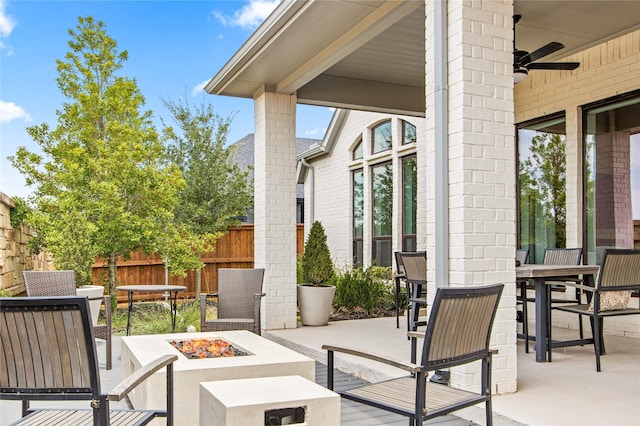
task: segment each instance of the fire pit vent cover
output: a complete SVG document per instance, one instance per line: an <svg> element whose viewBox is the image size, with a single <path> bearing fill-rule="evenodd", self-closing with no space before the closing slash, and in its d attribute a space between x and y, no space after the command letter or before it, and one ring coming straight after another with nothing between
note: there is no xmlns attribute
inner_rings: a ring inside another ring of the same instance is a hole
<svg viewBox="0 0 640 426"><path fill-rule="evenodd" d="M224 339L220 338L208 339L204 338L200 339L172 340L168 342L185 356L189 359L196 359L217 358L243 356L251 355L251 353L236 346Z"/></svg>

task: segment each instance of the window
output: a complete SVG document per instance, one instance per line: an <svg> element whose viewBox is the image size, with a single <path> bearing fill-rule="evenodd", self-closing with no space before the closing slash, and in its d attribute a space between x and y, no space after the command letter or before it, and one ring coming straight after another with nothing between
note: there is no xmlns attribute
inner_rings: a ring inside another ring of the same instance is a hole
<svg viewBox="0 0 640 426"><path fill-rule="evenodd" d="M362 169L352 171L352 179L353 219L353 259L354 267L358 267L363 266L363 236L364 214L364 178Z"/></svg>
<svg viewBox="0 0 640 426"><path fill-rule="evenodd" d="M585 255L588 264L599 264L605 248L634 248L634 220L640 220L640 92L630 94L583 107L584 147L585 229Z"/></svg>
<svg viewBox="0 0 640 426"><path fill-rule="evenodd" d="M392 219L393 179L393 170L391 162L388 162L372 167L372 190L373 212L373 232L372 259L376 266L392 266Z"/></svg>
<svg viewBox="0 0 640 426"><path fill-rule="evenodd" d="M417 205L417 161L415 155L402 157L403 181L403 206L402 210L403 218L402 251L416 251Z"/></svg>
<svg viewBox="0 0 640 426"><path fill-rule="evenodd" d="M363 146L362 141L361 139L353 150L353 160L358 160L363 158Z"/></svg>
<svg viewBox="0 0 640 426"><path fill-rule="evenodd" d="M520 248L529 248L529 263L542 263L545 248L550 247L566 248L566 151L565 120L564 113L539 120L518 125L519 207L519 230Z"/></svg>
<svg viewBox="0 0 640 426"><path fill-rule="evenodd" d="M392 130L391 121L387 121L375 126L372 130L372 153L377 153L392 149Z"/></svg>
<svg viewBox="0 0 640 426"><path fill-rule="evenodd" d="M407 121L402 121L403 129L403 139L402 143L403 145L416 142L416 127L410 123L406 122Z"/></svg>

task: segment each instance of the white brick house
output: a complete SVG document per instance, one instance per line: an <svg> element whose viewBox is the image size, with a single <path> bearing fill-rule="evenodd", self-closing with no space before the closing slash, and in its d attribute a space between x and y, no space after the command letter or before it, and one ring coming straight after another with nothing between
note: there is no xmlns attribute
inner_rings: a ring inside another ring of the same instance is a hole
<svg viewBox="0 0 640 426"><path fill-rule="evenodd" d="M210 94L253 98L255 107L255 230L255 265L266 267L264 328L295 328L295 193L296 175L295 134L295 104L300 103L389 114L402 114L417 127L417 141L401 149L415 149L418 161L417 186L416 246L427 250L429 286L506 284L493 330L492 346L500 350L494 365L494 393L516 392L515 250L517 245L516 150L515 124L541 117L555 123L558 118L547 114L562 112L567 144L567 204L567 242L582 241L583 211L581 171L583 120L597 120L601 101L640 89L637 34L640 2L606 1L554 1L498 0L476 1L449 0L435 1L299 1L283 1L204 88ZM350 258L349 227L337 227L349 214L349 151L337 151L337 146L353 149L359 131L377 124L355 113L349 127L335 134L345 134L345 142L337 141L331 154L337 163L336 172L319 183L327 163L319 157L312 166L318 198L326 197L324 183L335 189L334 209L326 212L314 198L314 218L324 222L335 257ZM606 42L606 49L580 58L582 68L574 71L536 71L514 88L513 14L524 15L519 28L519 49L531 51L560 36L567 48L546 59L561 60ZM402 153L382 151L371 158L363 154L363 170L379 158L390 160L394 171ZM599 72L591 64L617 63L615 73ZM371 258L364 238L370 225L363 221L363 260ZM393 232L390 245L399 250L400 236ZM477 380L477 371L468 371L463 381ZM615 38L627 35L632 38L622 46ZM392 218L392 229L399 229L397 215ZM593 117L577 113L576 108L593 113ZM396 120L390 130L397 135L399 127ZM364 217L369 204L364 193Z"/></svg>

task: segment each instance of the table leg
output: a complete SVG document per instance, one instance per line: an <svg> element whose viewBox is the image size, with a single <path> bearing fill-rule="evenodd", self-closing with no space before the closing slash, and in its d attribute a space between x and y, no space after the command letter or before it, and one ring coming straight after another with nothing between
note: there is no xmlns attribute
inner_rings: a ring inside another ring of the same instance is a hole
<svg viewBox="0 0 640 426"><path fill-rule="evenodd" d="M536 317L536 337L535 342L536 362L547 362L548 343L548 329L547 325L548 313L548 303L546 287L544 278L534 278L536 304L535 305Z"/></svg>
<svg viewBox="0 0 640 426"><path fill-rule="evenodd" d="M133 292L127 290L128 300L127 323L126 330L126 335L129 336L130 334L130 320L133 302Z"/></svg>
<svg viewBox="0 0 640 426"><path fill-rule="evenodd" d="M175 328L177 312L177 291L173 291L175 292L170 292L170 296L171 300L170 301L171 305L172 325L172 332L175 333Z"/></svg>

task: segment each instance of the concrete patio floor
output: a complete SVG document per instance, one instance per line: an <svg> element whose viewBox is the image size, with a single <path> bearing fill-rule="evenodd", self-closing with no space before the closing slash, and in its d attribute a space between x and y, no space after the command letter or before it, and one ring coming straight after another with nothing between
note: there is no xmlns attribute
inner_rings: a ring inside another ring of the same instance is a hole
<svg viewBox="0 0 640 426"><path fill-rule="evenodd" d="M493 397L494 421L495 425L602 425L623 426L640 424L640 339L620 337L605 335L607 355L602 357L602 372L596 372L593 346L562 348L553 351L553 363L536 363L534 351L525 354L523 341L518 340L518 392ZM326 355L321 349L322 344L328 343L337 344L379 352L398 359L409 360L409 345L405 331L406 324L401 317L400 329L396 329L395 318L380 318L376 319L331 322L325 327L301 327L294 329L268 331L268 337L326 364ZM390 375L403 375L402 371L391 368L381 369L380 364L364 363L359 359L337 354L336 364L351 374L370 380L375 380ZM484 424L483 408L473 407L453 413L479 424ZM554 327L553 333L554 339L576 338L577 331Z"/></svg>
<svg viewBox="0 0 640 426"><path fill-rule="evenodd" d="M554 350L552 363L536 363L534 352L525 353L523 341L518 343L518 392L493 397L494 422L497 426L514 425L638 425L640 417L640 339L605 336L607 355L602 358L602 373L596 373L593 348L588 346ZM326 354L320 349L323 343L339 344L380 352L399 359L409 360L409 343L406 338L402 318L400 330L395 327L395 318L374 319L331 322L325 327L303 327L285 330L271 330L263 335L268 338L302 353L322 363L326 363ZM337 355L336 364L348 373L367 380L375 380L404 373L392 368L381 368L380 364L368 364L347 356ZM104 342L98 345L103 391L107 391L120 382L120 337L114 337L114 368L109 371L104 370ZM454 426L462 426L470 423L485 424L482 407L472 407L454 413L461 421L449 416L442 424ZM0 400L0 425L7 425L20 417L20 402ZM554 338L572 337L576 333L564 329L554 328ZM388 424L384 423L355 423L343 421L343 424Z"/></svg>

